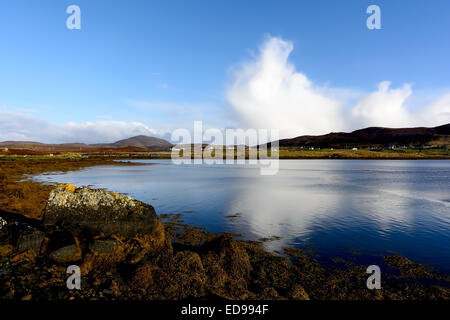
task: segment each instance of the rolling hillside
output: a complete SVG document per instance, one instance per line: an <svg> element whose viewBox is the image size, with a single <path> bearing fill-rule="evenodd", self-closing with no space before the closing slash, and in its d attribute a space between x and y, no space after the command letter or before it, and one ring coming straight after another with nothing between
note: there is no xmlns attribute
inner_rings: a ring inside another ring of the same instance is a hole
<svg viewBox="0 0 450 320"><path fill-rule="evenodd" d="M422 146L426 145L435 146L445 146L450 144L450 124L440 126L431 128L422 127L412 128L397 128L399 129L376 127L371 127L354 131L350 133L341 132L315 136L301 136L289 139L285 139L279 140L279 147L310 147L333 148L367 147L402 146Z"/></svg>
<svg viewBox="0 0 450 320"><path fill-rule="evenodd" d="M52 144L47 144L29 141L8 141L0 142L0 148L17 149L25 149L34 151L51 152L66 152L70 151L81 152L91 151L101 149L122 149L143 151L148 150L164 150L170 148L173 144L163 139L141 135L111 143L94 144L74 143Z"/></svg>

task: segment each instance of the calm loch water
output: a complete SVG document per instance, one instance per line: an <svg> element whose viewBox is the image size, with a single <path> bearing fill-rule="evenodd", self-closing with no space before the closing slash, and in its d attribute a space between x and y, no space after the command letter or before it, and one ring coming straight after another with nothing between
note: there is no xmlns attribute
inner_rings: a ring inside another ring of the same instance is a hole
<svg viewBox="0 0 450 320"><path fill-rule="evenodd" d="M73 172L41 175L35 178L41 181L64 182L80 186L88 185L127 194L142 201L152 204L158 213L184 213L184 220L189 224L206 227L210 232L227 231L241 234L247 239L278 236L282 239L264 243L268 249L276 251L286 246L294 246L313 249L320 259L335 257L352 257L370 263L370 257L388 253L400 253L413 260L431 265L445 271L450 271L450 161L420 161L316 160L281 160L278 175L261 177L259 168L248 165L173 165L170 160L142 160L145 166L97 166ZM351 254L349 249L359 250L361 254Z"/></svg>

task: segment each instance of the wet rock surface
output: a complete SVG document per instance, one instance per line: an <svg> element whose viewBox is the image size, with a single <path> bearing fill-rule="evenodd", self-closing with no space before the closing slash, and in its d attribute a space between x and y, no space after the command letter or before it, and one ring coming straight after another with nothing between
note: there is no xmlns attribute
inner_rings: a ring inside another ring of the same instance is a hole
<svg viewBox="0 0 450 320"><path fill-rule="evenodd" d="M51 192L44 211L44 227L51 228L58 226L70 231L74 234L79 235L86 233L92 236L102 234L108 236L115 234L120 234L126 236L132 236L140 233L145 234L151 233L156 226L157 222L157 217L154 208L149 205L125 196L116 193L103 190L95 190L88 188L78 188L63 183Z"/></svg>

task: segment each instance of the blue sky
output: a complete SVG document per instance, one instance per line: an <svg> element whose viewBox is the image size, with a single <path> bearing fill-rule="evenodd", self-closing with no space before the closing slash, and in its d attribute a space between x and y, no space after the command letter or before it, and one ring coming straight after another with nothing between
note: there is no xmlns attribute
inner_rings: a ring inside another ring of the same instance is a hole
<svg viewBox="0 0 450 320"><path fill-rule="evenodd" d="M97 123L140 123L162 135L177 126L187 126L194 120L204 120L208 126L273 125L263 119L254 122L243 109L260 98L254 96L250 102L245 89L251 87L256 74L246 78L242 88L231 90L246 65L256 65L270 39L278 39L292 45L286 64L282 61L274 62L295 68L292 75L301 74L314 84L314 93L326 91L326 99L335 99L347 110L354 107L353 114L358 114L351 123L335 128L352 129L373 122L360 120L361 115L373 114L360 102L376 93L381 82L390 81L387 91L405 88L402 107L410 113L438 102L443 124L448 120L447 94L450 90L450 2L445 0L423 1L322 1L202 1L198 0L182 1L105 1L99 0L43 1L1 0L0 5L0 121L0 140L18 138L59 142L78 138L87 141L118 137L130 133L125 129L110 136L81 135L58 137L23 128L17 123L24 119L35 125L57 126L61 131L69 121L74 128L86 122ZM66 7L76 3L81 9L81 30L67 30L66 25ZM366 9L371 3L381 7L381 30L369 30L366 26ZM299 121L288 125L297 128L286 134L319 133L334 130L334 127L308 128ZM281 102L291 94L284 88L273 93ZM261 113L270 118L270 113L281 109L267 104ZM301 110L304 97L299 97L292 107ZM275 124L284 129L284 120L279 118ZM402 112L394 112L392 117L402 117ZM412 92L407 93L404 84L409 84ZM318 114L306 113L307 117L317 118ZM417 124L412 120L403 123Z"/></svg>

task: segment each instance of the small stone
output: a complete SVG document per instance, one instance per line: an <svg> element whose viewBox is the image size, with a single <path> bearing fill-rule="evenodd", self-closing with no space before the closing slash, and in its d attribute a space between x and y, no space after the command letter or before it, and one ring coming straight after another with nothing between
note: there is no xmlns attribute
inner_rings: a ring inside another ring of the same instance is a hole
<svg viewBox="0 0 450 320"><path fill-rule="evenodd" d="M113 291L109 289L105 289L101 292L103 292L103 294L108 295L113 295Z"/></svg>
<svg viewBox="0 0 450 320"><path fill-rule="evenodd" d="M111 239L106 239L108 240L95 240L92 246L92 250L99 253L113 253L116 246L116 242L115 241Z"/></svg>
<svg viewBox="0 0 450 320"><path fill-rule="evenodd" d="M43 232L36 230L31 231L29 230L26 230L22 231L19 237L17 244L17 249L20 253L20 251L32 250L39 254L43 240L44 240L45 235Z"/></svg>
<svg viewBox="0 0 450 320"><path fill-rule="evenodd" d="M49 257L56 262L61 263L76 261L81 259L81 250L80 250L75 244L64 247L52 252Z"/></svg>
<svg viewBox="0 0 450 320"><path fill-rule="evenodd" d="M31 263L27 262L19 265L17 270L21 273L25 273L31 271L33 269L33 265Z"/></svg>
<svg viewBox="0 0 450 320"><path fill-rule="evenodd" d="M129 263L132 264L136 264L140 263L144 259L146 255L146 251L144 250L142 250L137 253L131 256L130 260L129 258Z"/></svg>

